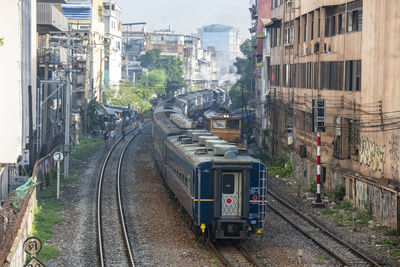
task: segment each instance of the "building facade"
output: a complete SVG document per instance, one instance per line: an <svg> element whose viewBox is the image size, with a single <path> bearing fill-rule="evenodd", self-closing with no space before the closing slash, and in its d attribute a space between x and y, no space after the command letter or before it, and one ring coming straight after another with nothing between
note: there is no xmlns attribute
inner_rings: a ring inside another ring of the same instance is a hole
<svg viewBox="0 0 400 267"><path fill-rule="evenodd" d="M0 110L2 114L1 120L2 130L0 134L0 202L5 199L8 193L14 189L14 185L17 185L16 180L19 174L18 169L18 165L29 164L33 162L34 146L34 135L36 115L35 109L36 103L36 90L37 86L36 77L36 0L29 1L7 1L3 3L3 7L0 12L0 37L2 41L0 45L0 56L1 60L0 69L0 76L2 83L0 93Z"/></svg>
<svg viewBox="0 0 400 267"><path fill-rule="evenodd" d="M115 2L111 1L105 1L103 4L104 11L103 18L104 16L105 32L105 78L104 76L105 85L118 90L121 79L121 75L122 47L122 27L120 19L121 11L119 7Z"/></svg>
<svg viewBox="0 0 400 267"><path fill-rule="evenodd" d="M79 98L85 101L88 99L96 99L101 102L104 88L104 68L105 64L104 55L104 38L105 30L103 13L104 15L103 0L70 0L67 4L63 4L62 7L63 14L68 18L68 31L85 31L89 32L88 47L85 58L81 57L85 62L83 67L86 71L83 78L83 74L78 77L80 84L83 88L79 86L75 90L78 94L83 93L83 95Z"/></svg>
<svg viewBox="0 0 400 267"><path fill-rule="evenodd" d="M400 183L399 154L400 126L398 100L400 93L396 88L396 79L400 74L398 35L400 27L397 11L400 7L400 2L395 0L382 1L374 0L332 0L326 1L294 0L290 1L272 0L271 7L271 23L266 24L266 32L270 39L271 52L266 116L269 133L268 151L275 156L289 147L295 176L300 178L300 183L309 184L316 178L316 133L321 131L322 145L321 151L322 185L326 192L341 187L345 189L346 197L356 206L367 209L378 220L389 226L400 229L399 209L400 205L399 189ZM312 108L319 104L324 110Z"/></svg>
<svg viewBox="0 0 400 267"><path fill-rule="evenodd" d="M255 0L249 9L250 11L252 22L252 26L249 30L252 35L252 40L254 48L251 65L251 67L255 69L251 72L254 74L254 91L251 103L255 110L256 126L257 132L255 133L257 145L261 147L264 142L264 136L263 131L266 127L265 107L265 96L269 83L268 76L270 57L270 48L269 37L264 26L272 22L271 17L271 0Z"/></svg>
<svg viewBox="0 0 400 267"><path fill-rule="evenodd" d="M128 81L135 83L138 79L140 75L146 71L140 65L139 56L146 51L146 23L142 22L137 23L126 23L122 24L122 39L123 44L122 49L122 79Z"/></svg>
<svg viewBox="0 0 400 267"><path fill-rule="evenodd" d="M214 49L219 52L216 59L217 63L219 77L228 74L234 73L234 68L233 64L236 57L241 57L242 55L240 50L241 38L240 34L239 29L231 26L217 24L202 26L199 32L202 42L202 47L206 50L210 49Z"/></svg>

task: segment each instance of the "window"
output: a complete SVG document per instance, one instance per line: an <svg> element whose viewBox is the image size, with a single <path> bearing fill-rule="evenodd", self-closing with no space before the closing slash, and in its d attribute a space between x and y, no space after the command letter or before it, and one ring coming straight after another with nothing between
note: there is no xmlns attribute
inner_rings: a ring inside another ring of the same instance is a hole
<svg viewBox="0 0 400 267"><path fill-rule="evenodd" d="M347 15L347 32L354 32L361 31L362 27L362 10L360 9L356 10L353 10L348 12Z"/></svg>
<svg viewBox="0 0 400 267"><path fill-rule="evenodd" d="M297 43L300 43L300 35L301 37L300 33L301 29L300 24L300 19L296 19L296 22L298 26L297 33Z"/></svg>
<svg viewBox="0 0 400 267"><path fill-rule="evenodd" d="M348 91L361 91L361 60L356 60L358 61L346 61L346 74L345 81L346 79L345 85L345 89Z"/></svg>
<svg viewBox="0 0 400 267"><path fill-rule="evenodd" d="M280 46L280 42L281 38L280 33L281 35L281 27L277 27L276 30L276 45L279 46Z"/></svg>
<svg viewBox="0 0 400 267"><path fill-rule="evenodd" d="M345 32L345 14L343 13L338 15L338 33L340 34L344 34Z"/></svg>
<svg viewBox="0 0 400 267"><path fill-rule="evenodd" d="M275 8L280 6L282 2L282 0L272 0L272 8Z"/></svg>
<svg viewBox="0 0 400 267"><path fill-rule="evenodd" d="M226 121L224 120L213 120L213 128L216 129L225 129L226 127Z"/></svg>
<svg viewBox="0 0 400 267"><path fill-rule="evenodd" d="M279 86L280 84L280 65L271 65L270 71L271 69L270 75L270 79L272 87L273 86Z"/></svg>
<svg viewBox="0 0 400 267"><path fill-rule="evenodd" d="M293 44L294 40L294 21L289 21L291 22L286 22L284 25L284 43L285 45L289 45Z"/></svg>
<svg viewBox="0 0 400 267"><path fill-rule="evenodd" d="M224 174L222 178L222 193L225 194L232 194L235 192L234 183L235 178L233 174Z"/></svg>
<svg viewBox="0 0 400 267"><path fill-rule="evenodd" d="M235 120L231 119L227 121L227 129L239 129L239 120Z"/></svg>
<svg viewBox="0 0 400 267"><path fill-rule="evenodd" d="M315 39L314 38L314 14L312 14L311 17L311 40Z"/></svg>
<svg viewBox="0 0 400 267"><path fill-rule="evenodd" d="M344 67L344 65L342 61L338 62L321 62L320 81L320 85L321 89L342 90L343 90Z"/></svg>
<svg viewBox="0 0 400 267"><path fill-rule="evenodd" d="M327 17L325 23L325 35L326 37L330 37L336 35L336 16L330 16L332 17Z"/></svg>
<svg viewBox="0 0 400 267"><path fill-rule="evenodd" d="M307 40L307 17L305 17L304 22L304 35L303 38L304 36L303 41L306 42Z"/></svg>

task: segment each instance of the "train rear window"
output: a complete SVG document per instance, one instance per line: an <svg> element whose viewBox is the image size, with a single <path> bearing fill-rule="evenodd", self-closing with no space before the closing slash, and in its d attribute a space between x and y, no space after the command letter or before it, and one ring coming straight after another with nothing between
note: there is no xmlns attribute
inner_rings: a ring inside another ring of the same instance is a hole
<svg viewBox="0 0 400 267"><path fill-rule="evenodd" d="M233 194L235 190L234 185L234 175L230 174L224 174L222 178L223 189L222 187L223 194Z"/></svg>
<svg viewBox="0 0 400 267"><path fill-rule="evenodd" d="M225 129L226 127L226 121L224 120L213 120L213 128L220 129Z"/></svg>
<svg viewBox="0 0 400 267"><path fill-rule="evenodd" d="M239 120L228 120L227 125L227 129L239 129Z"/></svg>

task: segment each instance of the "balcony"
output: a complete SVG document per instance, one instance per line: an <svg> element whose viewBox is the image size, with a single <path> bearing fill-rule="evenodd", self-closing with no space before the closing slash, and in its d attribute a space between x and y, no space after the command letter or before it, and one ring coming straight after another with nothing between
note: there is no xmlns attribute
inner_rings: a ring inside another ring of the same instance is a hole
<svg viewBox="0 0 400 267"><path fill-rule="evenodd" d="M50 31L64 31L68 29L68 25L67 18L57 9L53 5L49 3L37 3L37 30L40 34L44 34Z"/></svg>

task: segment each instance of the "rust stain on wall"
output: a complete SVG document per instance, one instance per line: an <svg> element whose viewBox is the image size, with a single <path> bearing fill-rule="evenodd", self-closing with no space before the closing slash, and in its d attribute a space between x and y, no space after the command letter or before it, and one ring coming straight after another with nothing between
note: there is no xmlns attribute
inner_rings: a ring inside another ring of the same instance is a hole
<svg viewBox="0 0 400 267"><path fill-rule="evenodd" d="M363 137L361 137L360 148L360 164L367 167L373 171L378 171L383 172L384 170L384 166L386 154L386 148L387 147L378 145Z"/></svg>

